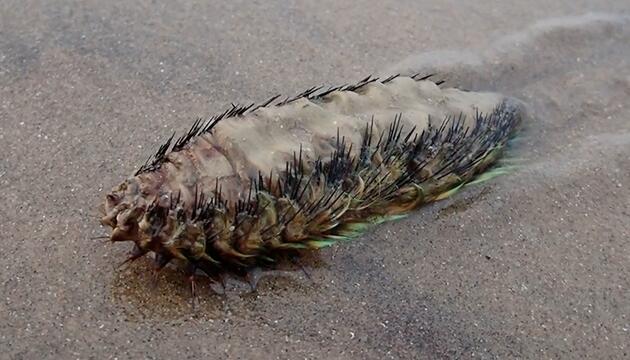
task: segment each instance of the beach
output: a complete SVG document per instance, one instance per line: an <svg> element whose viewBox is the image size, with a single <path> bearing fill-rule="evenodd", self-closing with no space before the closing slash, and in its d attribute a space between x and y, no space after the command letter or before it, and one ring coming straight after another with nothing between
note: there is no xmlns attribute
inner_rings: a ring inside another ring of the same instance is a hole
<svg viewBox="0 0 630 360"><path fill-rule="evenodd" d="M625 358L630 354L630 6L627 1L478 2L438 1L211 1L0 1L0 270L0 359L125 359L210 358L243 359ZM305 258L305 271L285 272L263 277L255 293L238 280L229 281L223 294L207 281L200 281L197 307L191 308L189 283L175 267L165 270L154 288L151 281L151 262L143 259L118 269L131 247L94 238L109 234L100 224L98 208L108 191L136 170L173 131L184 133L197 118L221 112L232 103L260 102L276 94L294 95L312 86L353 83L368 75L387 76L397 74L432 73L448 87L497 92L521 100L528 110L522 130L508 154L516 166L514 172L465 189L450 198L425 207L401 220L381 224L356 240L325 249Z"/></svg>

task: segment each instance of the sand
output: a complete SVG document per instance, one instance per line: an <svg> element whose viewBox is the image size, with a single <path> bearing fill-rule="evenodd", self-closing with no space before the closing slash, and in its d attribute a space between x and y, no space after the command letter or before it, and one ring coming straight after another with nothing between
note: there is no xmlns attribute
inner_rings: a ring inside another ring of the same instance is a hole
<svg viewBox="0 0 630 360"><path fill-rule="evenodd" d="M231 359L532 358L622 358L630 353L630 84L630 5L625 1L580 1L480 2L465 5L454 1L340 1L188 2L4 1L0 2L0 206L0 359L227 358ZM202 285L199 306L191 310L187 284L176 270L165 271L156 289L151 286L147 261L116 270L129 248L89 239L104 234L96 210L105 192L135 170L172 130L185 130L196 117L214 113L232 102L260 101L279 92L291 94L314 85L356 81L371 73L437 71L451 87L495 91L522 99L529 107L530 119L512 154L521 165L519 171L465 191L397 222L384 224L351 244L327 249L305 261L310 279L300 272L264 277L256 294L234 280L223 295L214 295L207 283Z"/></svg>

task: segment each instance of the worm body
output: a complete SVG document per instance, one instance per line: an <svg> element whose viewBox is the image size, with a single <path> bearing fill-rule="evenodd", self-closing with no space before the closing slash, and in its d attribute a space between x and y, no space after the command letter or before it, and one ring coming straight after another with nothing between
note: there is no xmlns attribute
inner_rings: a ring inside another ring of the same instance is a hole
<svg viewBox="0 0 630 360"><path fill-rule="evenodd" d="M455 89L443 89L425 77L393 76L382 80L368 77L357 84L326 89L312 88L292 98L275 97L259 105L235 106L208 119L196 121L188 133L178 138L172 137L134 174L106 196L102 223L112 228L111 241L133 241L132 260L153 252L158 270L174 260L184 264L191 275L201 270L212 277L225 272L240 272L253 267L273 264L284 253L304 249L317 249L357 235L369 225L407 213L424 204L444 198L473 180L497 160L521 118L521 109L517 102L497 94L468 92Z"/></svg>

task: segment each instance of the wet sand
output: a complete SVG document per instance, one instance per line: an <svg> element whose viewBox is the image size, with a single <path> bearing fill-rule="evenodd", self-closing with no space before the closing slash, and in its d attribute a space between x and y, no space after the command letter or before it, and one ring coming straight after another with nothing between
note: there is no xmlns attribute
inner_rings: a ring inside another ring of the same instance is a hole
<svg viewBox="0 0 630 360"><path fill-rule="evenodd" d="M626 1L482 2L472 3L426 1L296 2L281 1L216 3L143 1L134 3L85 1L4 1L0 1L0 235L0 359L78 358L176 358L291 359L474 358L624 358L630 351L630 8ZM200 304L192 311L186 282L176 270L165 271L157 288L152 288L146 260L117 271L129 248L89 239L104 234L96 210L105 192L135 170L173 130L184 131L195 118L222 110L231 102L261 101L276 93L292 94L316 84L334 84L355 81L371 73L434 72L446 79L446 85L499 92L522 99L530 108L526 127L511 154L521 166L516 172L462 192L395 223L384 224L354 242L325 250L306 261L311 279L298 272L264 278L255 294L234 280L223 295L213 294L207 283L200 285Z"/></svg>

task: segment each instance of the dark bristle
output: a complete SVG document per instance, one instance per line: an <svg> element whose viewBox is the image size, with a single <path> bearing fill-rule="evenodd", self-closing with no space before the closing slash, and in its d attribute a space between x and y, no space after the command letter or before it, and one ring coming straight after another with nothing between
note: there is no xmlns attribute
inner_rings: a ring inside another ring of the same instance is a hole
<svg viewBox="0 0 630 360"><path fill-rule="evenodd" d="M392 81L393 80L399 77L402 74L395 74L397 75L393 75L389 77L382 81L380 82L383 84L385 84Z"/></svg>
<svg viewBox="0 0 630 360"><path fill-rule="evenodd" d="M412 76L411 77L411 78L417 81L424 81L436 75L434 73L424 76L420 77L421 73L418 73Z"/></svg>

